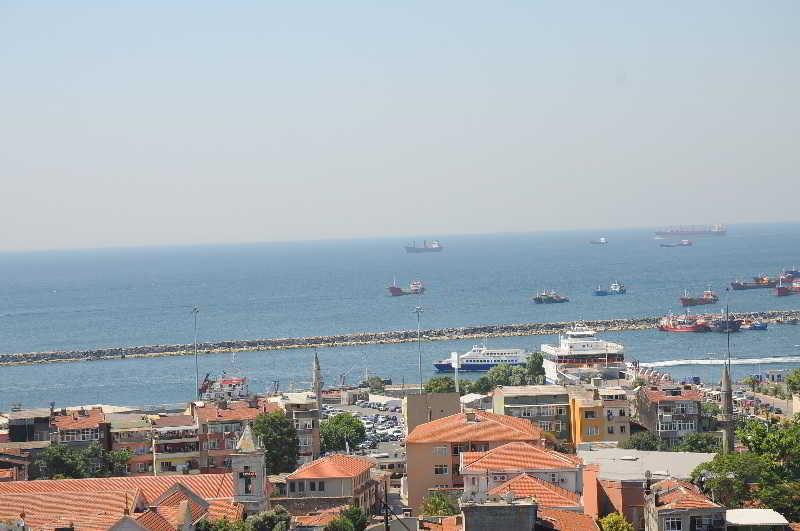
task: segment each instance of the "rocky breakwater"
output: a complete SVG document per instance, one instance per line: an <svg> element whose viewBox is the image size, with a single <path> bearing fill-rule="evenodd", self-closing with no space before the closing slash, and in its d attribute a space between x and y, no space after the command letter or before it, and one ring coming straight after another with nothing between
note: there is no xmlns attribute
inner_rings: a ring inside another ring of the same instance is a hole
<svg viewBox="0 0 800 531"><path fill-rule="evenodd" d="M198 352L205 354L277 350L283 349L348 346L413 342L417 339L417 330L401 330L399 331L369 332L324 336L314 336L298 338L275 338L244 340L232 340L198 343ZM176 344L172 345L151 345L131 347L115 347L76 351L59 351L24 353L0 354L0 366L42 363L84 361L146 357L189 355L193 353L193 344ZM562 322L505 324L430 329L421 331L422 339L427 341L558 334L579 323L573 321ZM661 316L620 319L590 320L580 322L584 325L599 331L627 331L653 329L657 324ZM737 313L738 316L762 320L773 323L788 323L800 321L800 310Z"/></svg>

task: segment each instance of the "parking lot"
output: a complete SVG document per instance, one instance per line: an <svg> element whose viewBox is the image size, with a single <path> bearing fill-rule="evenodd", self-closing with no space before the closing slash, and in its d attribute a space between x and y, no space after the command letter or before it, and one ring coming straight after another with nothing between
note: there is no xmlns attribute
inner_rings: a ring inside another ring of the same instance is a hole
<svg viewBox="0 0 800 531"><path fill-rule="evenodd" d="M365 402L360 402L355 405L323 405L323 418L327 418L342 412L350 413L362 422L365 428L366 434L366 440L355 449L367 452L376 449L380 443L397 443L404 438L405 432L400 407L389 408L375 404L369 404Z"/></svg>

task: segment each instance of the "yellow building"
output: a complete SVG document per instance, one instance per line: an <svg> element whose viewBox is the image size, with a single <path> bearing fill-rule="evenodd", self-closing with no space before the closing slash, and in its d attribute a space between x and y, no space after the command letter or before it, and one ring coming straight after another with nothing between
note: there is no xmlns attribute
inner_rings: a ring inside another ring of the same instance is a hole
<svg viewBox="0 0 800 531"><path fill-rule="evenodd" d="M603 411L603 404L601 400L592 396L588 398L581 393L577 394L570 393L570 421L571 435L570 439L573 445L576 445L587 442L595 442L605 440L604 430L605 422Z"/></svg>

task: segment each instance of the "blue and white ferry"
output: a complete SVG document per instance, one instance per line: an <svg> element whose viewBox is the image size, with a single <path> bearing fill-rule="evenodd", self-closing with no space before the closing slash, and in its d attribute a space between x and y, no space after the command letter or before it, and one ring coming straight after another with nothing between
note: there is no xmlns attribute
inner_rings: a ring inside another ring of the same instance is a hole
<svg viewBox="0 0 800 531"><path fill-rule="evenodd" d="M488 371L493 367L502 364L506 364L512 366L525 365L531 352L521 349L491 349L476 344L469 352L458 355L459 362L459 371L476 372ZM438 372L454 372L453 357L449 357L434 363L434 366Z"/></svg>

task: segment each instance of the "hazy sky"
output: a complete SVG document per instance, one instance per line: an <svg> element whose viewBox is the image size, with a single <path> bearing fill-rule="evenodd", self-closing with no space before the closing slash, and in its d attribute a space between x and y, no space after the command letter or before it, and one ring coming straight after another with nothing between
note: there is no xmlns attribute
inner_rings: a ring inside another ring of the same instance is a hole
<svg viewBox="0 0 800 531"><path fill-rule="evenodd" d="M19 2L0 0L0 250L418 235L692 223L800 220L800 2L464 2Z"/></svg>

